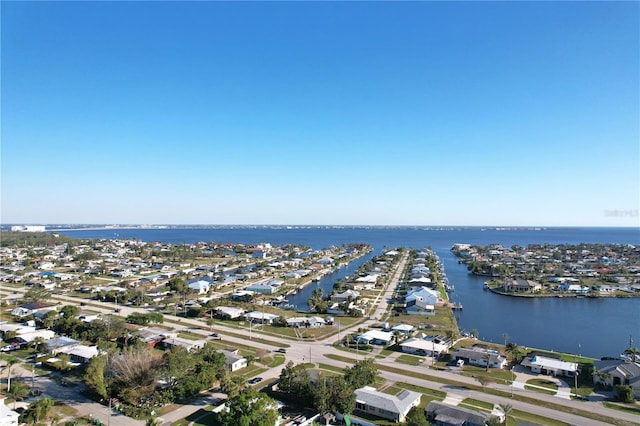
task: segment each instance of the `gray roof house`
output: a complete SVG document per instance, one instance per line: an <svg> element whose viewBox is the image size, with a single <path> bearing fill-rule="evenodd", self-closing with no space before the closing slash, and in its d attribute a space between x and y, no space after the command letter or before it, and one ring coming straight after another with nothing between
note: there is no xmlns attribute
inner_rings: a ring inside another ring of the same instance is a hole
<svg viewBox="0 0 640 426"><path fill-rule="evenodd" d="M594 362L595 371L594 378L594 383L599 383L606 386L627 385L632 387L636 399L640 399L640 363L626 360L603 360Z"/></svg>
<svg viewBox="0 0 640 426"><path fill-rule="evenodd" d="M477 347L471 348L461 348L457 349L452 353L452 357L456 360L463 360L468 364L483 367L487 366L493 368L504 368L507 363L505 357L494 350L489 350Z"/></svg>
<svg viewBox="0 0 640 426"><path fill-rule="evenodd" d="M461 407L450 405L435 401L431 401L426 408L425 412L427 419L438 426L484 426L489 419L494 416L489 414Z"/></svg>
<svg viewBox="0 0 640 426"><path fill-rule="evenodd" d="M406 416L411 408L420 404L421 394L413 391L405 390L397 396L383 393L378 391L374 388L366 386L355 390L356 398L356 409L369 414L397 422L404 422Z"/></svg>

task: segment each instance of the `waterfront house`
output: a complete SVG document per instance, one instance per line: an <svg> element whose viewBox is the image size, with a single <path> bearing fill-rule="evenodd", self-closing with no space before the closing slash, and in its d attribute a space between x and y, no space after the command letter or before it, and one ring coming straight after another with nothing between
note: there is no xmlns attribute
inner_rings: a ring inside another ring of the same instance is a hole
<svg viewBox="0 0 640 426"><path fill-rule="evenodd" d="M245 288L246 291L250 291L255 293L264 294L272 294L276 292L277 290L278 289L272 286L267 283L255 283L250 285Z"/></svg>
<svg viewBox="0 0 640 426"><path fill-rule="evenodd" d="M636 399L640 399L640 363L627 360L602 360L594 362L595 372L593 378L595 384L600 384L609 387L613 387L619 385L627 385L632 388Z"/></svg>
<svg viewBox="0 0 640 426"><path fill-rule="evenodd" d="M423 286L408 293L405 298L405 303L407 314L434 315L435 313L435 306L439 299L439 293L436 291Z"/></svg>
<svg viewBox="0 0 640 426"><path fill-rule="evenodd" d="M438 357L440 354L448 352L451 346L451 340L445 338L440 336L430 336L423 338L409 338L400 344L401 350L406 353L422 356L433 356Z"/></svg>
<svg viewBox="0 0 640 426"><path fill-rule="evenodd" d="M440 426L484 426L494 416L490 414L462 407L451 405L436 401L431 401L425 409L425 414L428 420L433 424Z"/></svg>
<svg viewBox="0 0 640 426"><path fill-rule="evenodd" d="M342 293L335 294L331 296L331 300L339 303L348 301L349 299L353 300L357 299L360 295L361 294L357 291L351 290L347 290Z"/></svg>
<svg viewBox="0 0 640 426"><path fill-rule="evenodd" d="M507 365L506 357L502 355L497 351L478 347L474 347L470 348L458 348L453 352L452 357L455 361L461 360L470 365L473 365L481 367L498 368L503 368Z"/></svg>
<svg viewBox="0 0 640 426"><path fill-rule="evenodd" d="M570 377L574 377L578 369L578 364L537 355L532 356L534 357L526 357L521 363L521 365L530 369L534 373L557 376L558 375Z"/></svg>
<svg viewBox="0 0 640 426"><path fill-rule="evenodd" d="M519 279L509 279L505 280L503 287L505 292L523 292L532 293L538 291L542 289L542 285L535 281L522 279L518 278Z"/></svg>
<svg viewBox="0 0 640 426"><path fill-rule="evenodd" d="M564 292L578 294L586 294L589 292L590 288L587 286L583 286L575 284L570 284L564 283L559 286L559 289Z"/></svg>
<svg viewBox="0 0 640 426"><path fill-rule="evenodd" d="M366 386L354 391L356 395L356 405L355 409L374 416L397 422L404 422L406 416L410 410L420 404L421 394L413 391L405 390L397 395L386 394L378 391L372 387Z"/></svg>

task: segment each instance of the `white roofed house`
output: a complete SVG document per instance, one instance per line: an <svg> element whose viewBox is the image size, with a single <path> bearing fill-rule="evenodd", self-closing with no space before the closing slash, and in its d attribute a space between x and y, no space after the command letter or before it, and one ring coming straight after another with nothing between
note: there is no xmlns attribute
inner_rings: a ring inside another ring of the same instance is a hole
<svg viewBox="0 0 640 426"><path fill-rule="evenodd" d="M265 313L257 311L247 313L244 315L246 320L253 323L268 324L272 324L274 320L280 316L273 314Z"/></svg>
<svg viewBox="0 0 640 426"><path fill-rule="evenodd" d="M525 358L521 363L522 366L529 368L532 372L541 374L557 376L558 375L570 377L575 376L578 370L578 363L567 362L556 359L536 355L534 356Z"/></svg>
<svg viewBox="0 0 640 426"><path fill-rule="evenodd" d="M404 422L406 416L410 410L420 404L421 394L413 391L405 390L397 395L392 395L377 391L375 388L367 386L355 390L356 398L356 410L360 411L382 418L398 422Z"/></svg>
<svg viewBox="0 0 640 426"><path fill-rule="evenodd" d="M240 318L245 312L245 310L244 309L229 307L220 306L216 308L216 312L218 316L227 318L232 319Z"/></svg>
<svg viewBox="0 0 640 426"><path fill-rule="evenodd" d="M286 321L288 326L296 328L318 328L326 326L326 322L324 318L314 316L312 317L298 317L288 318Z"/></svg>
<svg viewBox="0 0 640 426"><path fill-rule="evenodd" d="M356 340L360 343L364 344L368 344L389 345L393 338L393 333L376 330L370 330L356 337Z"/></svg>
<svg viewBox="0 0 640 426"><path fill-rule="evenodd" d="M435 306L439 299L439 293L436 291L423 286L408 293L405 297L406 310L408 314L433 315L435 314Z"/></svg>

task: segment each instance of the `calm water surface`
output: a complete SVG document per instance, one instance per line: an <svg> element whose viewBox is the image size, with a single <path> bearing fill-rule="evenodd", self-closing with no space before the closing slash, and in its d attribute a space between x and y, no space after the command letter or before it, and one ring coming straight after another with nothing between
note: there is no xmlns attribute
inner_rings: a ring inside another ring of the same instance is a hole
<svg viewBox="0 0 640 426"><path fill-rule="evenodd" d="M264 242L280 245L288 243L307 245L315 249L351 243L368 243L374 248L374 252L299 292L291 302L302 308L316 286L331 290L333 282L353 273L358 266L384 250L402 246L420 248L428 246L435 250L443 263L449 280L455 287L452 299L463 304L465 309L456 313L460 329L465 330L477 329L483 341L503 342L503 333L510 335L508 339L522 346L543 348L595 357L617 355L628 346L629 337L633 336L635 345L640 345L640 298L628 299L585 299L562 298L528 299L500 296L484 290L482 286L486 278L470 275L449 250L454 243L467 243L481 245L499 243L505 246L534 244L621 243L640 245L640 228L551 228L536 230L503 230L471 228L438 230L422 228L274 228L196 228L89 230L64 231L60 233L79 238L115 238L172 243L189 243L201 241L227 242L253 244Z"/></svg>

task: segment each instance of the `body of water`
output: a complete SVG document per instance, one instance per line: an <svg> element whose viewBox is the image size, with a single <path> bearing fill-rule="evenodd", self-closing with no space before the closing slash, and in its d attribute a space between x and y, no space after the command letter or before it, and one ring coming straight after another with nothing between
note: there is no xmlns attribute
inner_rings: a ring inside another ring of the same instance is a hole
<svg viewBox="0 0 640 426"><path fill-rule="evenodd" d="M449 250L455 242L479 245L498 243L504 246L536 244L620 243L640 245L640 228L535 228L523 229L441 228L291 227L203 228L176 228L164 229L110 229L61 231L60 233L77 238L115 238L172 243L225 242L252 244L267 242L277 245L290 243L310 246L314 249L352 243L368 243L375 250L359 260L299 292L290 302L302 307L315 287L330 288L334 282L354 272L358 266L387 248L406 247L430 247L437 253L444 265L449 282L456 287L451 299L464 305L464 310L455 313L461 330L477 329L483 340L503 343L503 333L509 334L508 340L523 346L543 348L595 357L618 355L627 347L630 335L638 346L640 337L640 298L627 299L553 298L523 299L497 295L483 289L484 278L471 275Z"/></svg>

